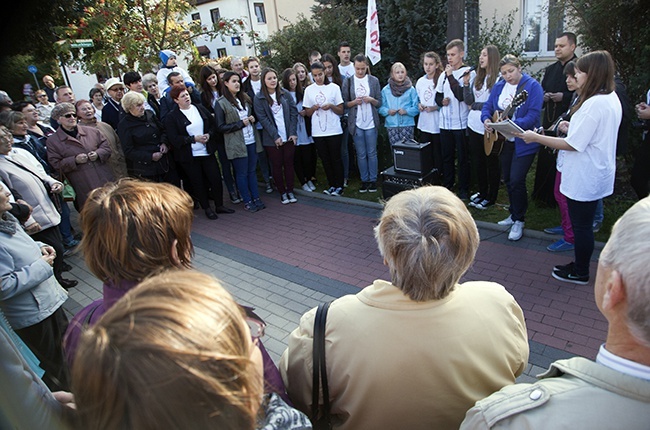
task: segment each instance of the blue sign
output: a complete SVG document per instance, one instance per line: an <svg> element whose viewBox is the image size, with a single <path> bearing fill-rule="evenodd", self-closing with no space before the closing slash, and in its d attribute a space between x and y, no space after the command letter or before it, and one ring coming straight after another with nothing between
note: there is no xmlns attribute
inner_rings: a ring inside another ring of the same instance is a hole
<svg viewBox="0 0 650 430"><path fill-rule="evenodd" d="M30 73L35 74L36 74L38 70L36 66L32 65L29 65L28 68L27 68Z"/></svg>

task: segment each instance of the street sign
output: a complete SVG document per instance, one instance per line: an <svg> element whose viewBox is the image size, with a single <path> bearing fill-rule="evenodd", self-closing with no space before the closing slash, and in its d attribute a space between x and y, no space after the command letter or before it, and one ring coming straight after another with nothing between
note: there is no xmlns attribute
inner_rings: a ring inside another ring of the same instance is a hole
<svg viewBox="0 0 650 430"><path fill-rule="evenodd" d="M94 47L94 43L93 40L89 39L74 39L70 41L70 47L73 48L89 48Z"/></svg>
<svg viewBox="0 0 650 430"><path fill-rule="evenodd" d="M35 74L36 74L38 70L36 66L32 65L29 65L28 68L27 68L30 73Z"/></svg>

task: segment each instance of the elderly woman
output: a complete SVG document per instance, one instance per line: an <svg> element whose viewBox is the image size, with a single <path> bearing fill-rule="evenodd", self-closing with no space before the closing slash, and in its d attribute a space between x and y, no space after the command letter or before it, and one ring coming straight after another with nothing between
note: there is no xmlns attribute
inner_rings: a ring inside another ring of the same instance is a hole
<svg viewBox="0 0 650 430"><path fill-rule="evenodd" d="M78 207L82 208L89 193L94 189L102 186L107 182L115 180L111 167L106 163L112 154L107 139L96 129L77 125L77 116L75 106L70 103L59 103L52 112L52 119L57 121L60 126L55 133L47 138L47 149L48 161L55 170L60 173L61 177L65 176L75 190Z"/></svg>
<svg viewBox="0 0 650 430"><path fill-rule="evenodd" d="M73 386L81 425L85 428L202 428L287 430L311 429L311 424L305 415L287 405L275 393L263 396L262 357L256 345L264 331L264 323L247 315L235 302L230 294L212 277L198 273L177 271L150 278L128 294L102 318L100 322L83 335L73 373Z"/></svg>
<svg viewBox="0 0 650 430"><path fill-rule="evenodd" d="M38 160L27 151L19 148L12 148L12 139L7 129L3 125L0 129L0 177L7 186L21 195L23 200L33 208L32 216L38 225L30 225L29 228L32 238L46 243L53 247L57 253L54 262L54 273L56 278L64 288L71 288L77 285L77 281L65 279L61 276L65 267L63 256L65 251L60 231L58 227L61 222L61 216L57 204L61 201L57 197L63 190L63 184L47 174Z"/></svg>
<svg viewBox="0 0 650 430"><path fill-rule="evenodd" d="M39 116L39 120L45 122L45 123L49 122L51 112L55 105L49 101L47 94L44 90L39 90L35 92L35 95L37 102L35 106L38 112Z"/></svg>
<svg viewBox="0 0 650 430"><path fill-rule="evenodd" d="M168 179L173 166L168 156L167 136L164 127L151 111L145 110L144 105L145 99L143 95L135 92L129 92L122 100L122 105L126 114L116 130L121 141L125 156L131 163L131 175L158 182Z"/></svg>
<svg viewBox="0 0 650 430"><path fill-rule="evenodd" d="M42 378L51 389L68 389L68 380L62 347L62 337L69 322L62 307L67 298L67 292L56 282L52 268L56 255L54 248L41 242L36 242L24 232L17 220L9 212L12 208L9 202L10 192L0 191L0 309L16 332L38 358L45 373ZM0 147L5 149L9 141L3 136L0 140ZM10 388L3 386L3 391Z"/></svg>
<svg viewBox="0 0 650 430"><path fill-rule="evenodd" d="M526 368L529 350L523 312L514 299L501 285L490 282L458 282L474 260L479 241L476 225L464 203L446 188L428 186L400 193L388 200L375 234L379 249L391 274L391 282L378 280L357 294L345 296L332 302L327 319L326 352L332 423L334 428L347 429L403 428L408 429L457 429L467 410L479 399L509 384ZM280 369L294 404L305 413L312 408L312 350L315 309L302 316L300 327L290 335L288 347L281 360Z"/></svg>
<svg viewBox="0 0 650 430"><path fill-rule="evenodd" d="M123 151L119 137L113 128L109 124L99 121L97 117L94 104L87 100L83 99L75 103L76 112L78 119L78 124L85 127L97 128L106 139L109 145L112 154L108 160L108 164L112 171L115 178L119 179L127 176L126 160Z"/></svg>
<svg viewBox="0 0 650 430"><path fill-rule="evenodd" d="M214 118L207 109L200 105L193 105L188 91L184 88L172 87L169 94L178 107L170 112L165 118L165 124L169 139L174 149L173 153L176 161L180 164L188 176L194 194L205 212L208 219L214 220L218 218L218 213L229 214L235 211L223 206L223 188L219 166L215 154L217 150L216 133L216 124ZM208 198L210 193L217 207L213 210L210 206Z"/></svg>
<svg viewBox="0 0 650 430"><path fill-rule="evenodd" d="M97 121L101 121L103 106L104 108L104 96L103 91L95 87L90 90L89 95L89 99L94 108L94 114L93 114Z"/></svg>

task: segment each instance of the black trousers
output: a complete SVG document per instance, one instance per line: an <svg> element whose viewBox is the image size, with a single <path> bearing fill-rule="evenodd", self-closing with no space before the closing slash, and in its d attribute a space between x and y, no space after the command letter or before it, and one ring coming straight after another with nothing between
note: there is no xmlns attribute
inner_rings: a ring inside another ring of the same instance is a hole
<svg viewBox="0 0 650 430"><path fill-rule="evenodd" d="M40 366L45 372L42 379L52 391L70 390L69 374L63 350L62 344L64 335L68 326L68 320L62 306L51 315L40 322L31 326L21 329L15 331L40 361ZM8 387L3 387L3 389L8 389Z"/></svg>
<svg viewBox="0 0 650 430"><path fill-rule="evenodd" d="M455 157L457 154L459 171L458 178L458 192L468 194L469 192L469 165L467 144L466 129L458 130L447 130L441 129L440 137L441 141L443 162L443 185L450 190L454 189L456 171L455 164Z"/></svg>
<svg viewBox="0 0 650 430"><path fill-rule="evenodd" d="M36 233L31 236L35 241L39 241L47 244L53 247L56 252L56 257L53 264L53 269L56 280L60 280L63 272L64 256L65 249L63 243L61 234L58 225L43 230Z"/></svg>
<svg viewBox="0 0 650 430"><path fill-rule="evenodd" d="M330 187L339 188L343 188L343 167L341 155L341 144L342 134L337 135L321 137L313 137L317 150L322 162L327 178Z"/></svg>
<svg viewBox="0 0 650 430"><path fill-rule="evenodd" d="M181 163L182 168L185 172L187 176L195 197L199 202L202 208L205 209L210 208L208 198L210 194L213 199L217 208L223 205L223 185L221 177L221 172L215 155L209 155L207 156L193 157L190 161Z"/></svg>
<svg viewBox="0 0 650 430"><path fill-rule="evenodd" d="M501 172L499 155L495 153L486 156L484 148L484 141L483 134L479 134L469 129L469 151L471 162L471 168L476 174L478 190L482 198L488 200L492 203L496 203L500 184Z"/></svg>
<svg viewBox="0 0 650 430"><path fill-rule="evenodd" d="M535 180L531 198L536 201L540 202L551 208L557 207L557 203L554 196L554 187L556 168L556 155L548 148L543 147L538 151L537 165L535 175Z"/></svg>
<svg viewBox="0 0 650 430"><path fill-rule="evenodd" d="M642 199L648 196L650 192L650 130L648 133L635 154L635 161L631 173L631 185L636 193L638 198Z"/></svg>
<svg viewBox="0 0 650 430"><path fill-rule="evenodd" d="M419 142L422 143L430 142L432 146L433 152L433 166L437 169L439 174L442 174L443 168L443 161L441 144L440 137L440 133L436 134L420 131L420 135Z"/></svg>
<svg viewBox="0 0 650 430"><path fill-rule="evenodd" d="M298 145L295 147L294 162L294 170L302 186L315 175L316 165L316 159L313 155L315 148L315 144L310 144L308 145Z"/></svg>

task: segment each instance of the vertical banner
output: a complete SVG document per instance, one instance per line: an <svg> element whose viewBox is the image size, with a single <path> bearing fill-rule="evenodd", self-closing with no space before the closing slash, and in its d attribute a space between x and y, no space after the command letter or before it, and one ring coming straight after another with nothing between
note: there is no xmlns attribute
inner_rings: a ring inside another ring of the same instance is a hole
<svg viewBox="0 0 650 430"><path fill-rule="evenodd" d="M368 6L366 24L365 54L371 62L374 65L381 60L381 55L379 31L379 25L376 4L376 0L368 0Z"/></svg>

